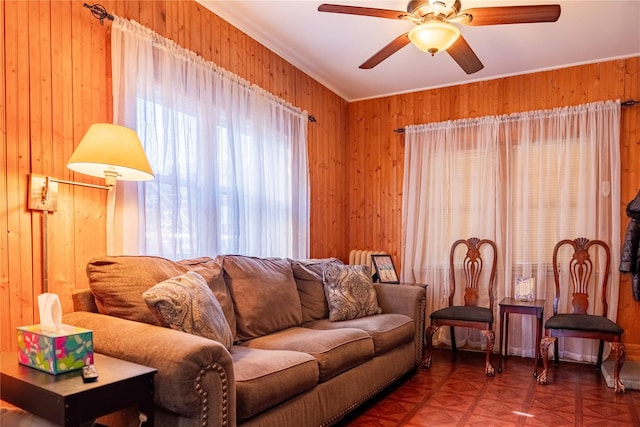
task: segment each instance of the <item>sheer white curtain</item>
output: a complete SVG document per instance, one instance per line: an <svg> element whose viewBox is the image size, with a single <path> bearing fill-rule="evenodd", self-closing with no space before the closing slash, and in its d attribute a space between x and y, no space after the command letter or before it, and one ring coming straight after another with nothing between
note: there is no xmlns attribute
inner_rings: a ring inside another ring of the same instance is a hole
<svg viewBox="0 0 640 427"><path fill-rule="evenodd" d="M620 227L619 102L602 102L573 107L410 127L406 129L403 223L405 240L403 259L403 280L428 283L428 312L445 307L448 287L447 257L451 243L458 238L477 237L495 239L499 253L494 329L499 333L498 302L504 297L513 295L516 277L536 277L536 298L546 300L545 317L551 316L554 289L551 261L554 244L561 239L580 237L604 240L610 246L612 258L609 294L609 318L615 320L618 302L619 273L616 267L620 254ZM529 357L534 356L535 319L531 316L511 315L509 353ZM597 343L587 340L561 339L559 357L582 361L596 362ZM461 344L478 345L475 338L464 341L466 332L461 330ZM448 331L443 330L435 339L448 343ZM600 302L594 300L590 307L597 310Z"/></svg>
<svg viewBox="0 0 640 427"><path fill-rule="evenodd" d="M502 195L498 192L502 167L498 137L498 124L493 117L406 127L403 205L403 234L404 238L402 272L404 281L428 284L427 313L448 305L449 275L449 254L452 243L461 238L478 237L497 241L501 239ZM456 342L460 347L466 344L477 346L484 343L478 331L456 328ZM448 328L441 328L433 339L450 343ZM487 294L480 294L480 304L486 304Z"/></svg>
<svg viewBox="0 0 640 427"><path fill-rule="evenodd" d="M174 259L226 253L236 253L257 256L308 257L309 199L306 138L307 114L253 85L163 38L135 22L116 17L112 27L112 50L114 122L137 129L155 174L155 181L119 185L115 217L115 252L161 255Z"/></svg>

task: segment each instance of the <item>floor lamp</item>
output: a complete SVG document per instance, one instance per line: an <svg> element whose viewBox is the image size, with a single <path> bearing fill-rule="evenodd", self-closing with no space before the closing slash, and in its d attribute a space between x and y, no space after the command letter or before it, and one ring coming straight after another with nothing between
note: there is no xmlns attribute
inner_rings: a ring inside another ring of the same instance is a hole
<svg viewBox="0 0 640 427"><path fill-rule="evenodd" d="M99 185L63 180L48 176L31 174L29 182L29 209L35 211L43 211L42 252L43 293L48 292L48 213L57 211L58 184L63 184L89 187L111 191L115 185L117 180L132 181L145 181L154 179L154 175L137 134L134 130L114 124L97 123L91 125L67 163L67 167L73 171L92 176L105 178L105 185Z"/></svg>

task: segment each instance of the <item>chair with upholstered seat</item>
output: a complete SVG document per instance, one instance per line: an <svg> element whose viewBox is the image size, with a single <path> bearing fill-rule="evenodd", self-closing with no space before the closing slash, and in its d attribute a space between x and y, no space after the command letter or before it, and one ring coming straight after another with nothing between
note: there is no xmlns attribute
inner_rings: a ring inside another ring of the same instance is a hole
<svg viewBox="0 0 640 427"><path fill-rule="evenodd" d="M449 326L450 330L452 350L455 355L456 345L454 327L461 327L479 329L487 341L485 364L485 375L494 376L494 370L490 363L490 359L495 341L495 334L493 330L494 287L497 259L497 248L493 241L486 239L471 238L467 240L461 239L453 243L450 253L450 277L449 306L435 311L430 315L431 323L426 332L427 355L423 363L423 367L430 368L432 357L432 336L442 326ZM460 287L459 291L464 290L464 305L454 305L456 290L456 275L461 275L465 282L465 288ZM456 249L461 245L466 246L466 252L461 263L456 262L456 258L462 251ZM479 292L485 286L488 297L486 304L480 305L479 301L484 299ZM484 262L491 262L486 266L490 269L483 273ZM486 255L483 259L483 250Z"/></svg>
<svg viewBox="0 0 640 427"><path fill-rule="evenodd" d="M536 380L541 384L546 384L548 372L548 351L550 344L554 343L554 365L559 366L559 354L558 337L567 337L586 338L599 340L599 345L596 369L600 370L603 354L604 341L608 341L616 357L614 368L614 390L621 393L626 390L620 380L619 374L625 357L625 350L621 340L623 329L608 318L607 287L610 269L610 251L608 245L600 240L591 240L584 238L578 238L574 240L562 240L556 244L553 254L553 264L555 287L555 297L553 305L553 314L545 323L545 335L540 342L540 353L543 360L543 370ZM564 277L568 277L569 285L563 287L561 283L560 266L562 258L559 254L564 245L572 248L572 256L563 267ZM571 293L565 296L571 296L571 313L561 313L562 288ZM590 309L589 305L590 301L596 306L597 297L602 305L602 315L595 313L596 308ZM596 269L595 265L601 265L600 269Z"/></svg>

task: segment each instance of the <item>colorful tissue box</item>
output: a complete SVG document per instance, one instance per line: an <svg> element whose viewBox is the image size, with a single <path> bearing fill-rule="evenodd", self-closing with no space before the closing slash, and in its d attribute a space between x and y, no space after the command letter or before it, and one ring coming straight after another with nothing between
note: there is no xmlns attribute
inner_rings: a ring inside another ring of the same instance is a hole
<svg viewBox="0 0 640 427"><path fill-rule="evenodd" d="M63 324L57 331L37 325L17 327L18 349L18 363L28 366L53 374L59 374L65 372L81 369L84 365L93 364L93 339L91 330Z"/></svg>

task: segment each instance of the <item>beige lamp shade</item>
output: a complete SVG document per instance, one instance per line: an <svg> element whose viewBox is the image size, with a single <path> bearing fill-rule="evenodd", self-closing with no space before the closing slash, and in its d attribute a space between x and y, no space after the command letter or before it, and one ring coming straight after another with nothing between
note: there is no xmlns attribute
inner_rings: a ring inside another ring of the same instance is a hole
<svg viewBox="0 0 640 427"><path fill-rule="evenodd" d="M115 186L115 180L136 181L154 180L154 176L137 133L133 130L119 125L103 123L98 123L90 126L85 135L67 163L67 167L73 171L96 177L104 177L108 186Z"/></svg>
<svg viewBox="0 0 640 427"><path fill-rule="evenodd" d="M455 25L434 19L423 24L421 24L411 29L408 36L412 43L421 50L433 54L444 51L448 48L457 40L460 35L460 31Z"/></svg>

